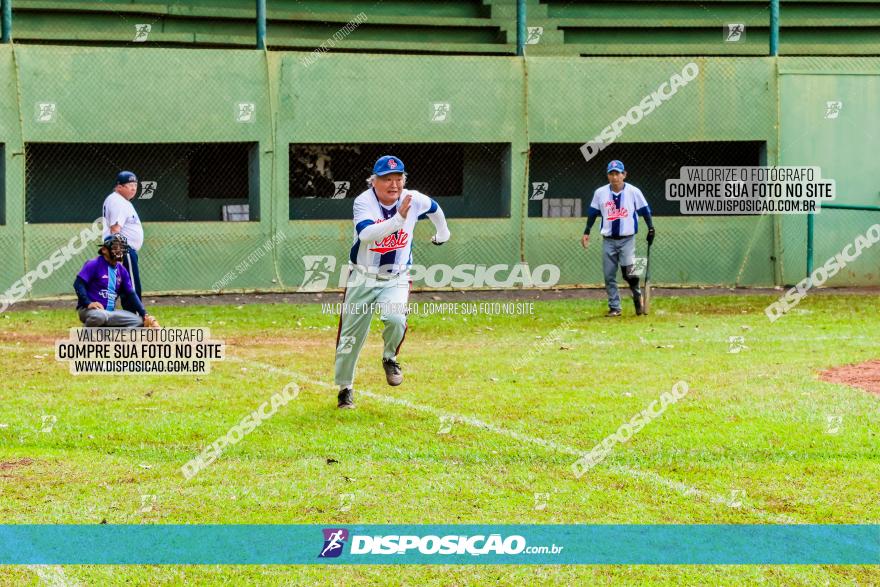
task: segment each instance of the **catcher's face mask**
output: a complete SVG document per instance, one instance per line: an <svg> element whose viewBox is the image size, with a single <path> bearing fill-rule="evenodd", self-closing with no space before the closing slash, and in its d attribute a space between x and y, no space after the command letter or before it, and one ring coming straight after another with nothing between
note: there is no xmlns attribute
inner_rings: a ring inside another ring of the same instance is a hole
<svg viewBox="0 0 880 587"><path fill-rule="evenodd" d="M128 246L125 238L118 235L113 237L108 237L103 247L107 252L109 258L117 262L121 262L127 252Z"/></svg>
<svg viewBox="0 0 880 587"><path fill-rule="evenodd" d="M118 241L113 241L110 246L110 257L118 261L122 261L124 257L126 247L122 243Z"/></svg>

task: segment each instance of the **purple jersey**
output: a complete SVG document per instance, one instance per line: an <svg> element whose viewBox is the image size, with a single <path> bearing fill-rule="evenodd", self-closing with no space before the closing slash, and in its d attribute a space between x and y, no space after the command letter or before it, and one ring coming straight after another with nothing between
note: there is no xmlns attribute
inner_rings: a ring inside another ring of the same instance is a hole
<svg viewBox="0 0 880 587"><path fill-rule="evenodd" d="M99 302L106 310L108 303L107 292L109 280L108 276L109 264L101 255L99 257L86 261L78 275L86 284L86 290L90 302ZM117 294L128 293L132 292L129 274L121 262L115 265L116 275L116 286L115 290Z"/></svg>

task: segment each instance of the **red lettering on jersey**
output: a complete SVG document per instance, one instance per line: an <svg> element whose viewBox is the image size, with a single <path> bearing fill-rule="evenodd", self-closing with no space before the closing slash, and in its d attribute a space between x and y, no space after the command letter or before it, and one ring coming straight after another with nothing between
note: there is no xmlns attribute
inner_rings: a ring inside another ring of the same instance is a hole
<svg viewBox="0 0 880 587"><path fill-rule="evenodd" d="M613 200L609 200L605 205L608 212L607 220L611 221L628 217L629 211L625 207L617 208L614 203Z"/></svg>
<svg viewBox="0 0 880 587"><path fill-rule="evenodd" d="M409 236L407 232L402 229L385 237L380 241L375 241L373 246L369 250L383 254L387 253L391 251L403 248L407 245Z"/></svg>

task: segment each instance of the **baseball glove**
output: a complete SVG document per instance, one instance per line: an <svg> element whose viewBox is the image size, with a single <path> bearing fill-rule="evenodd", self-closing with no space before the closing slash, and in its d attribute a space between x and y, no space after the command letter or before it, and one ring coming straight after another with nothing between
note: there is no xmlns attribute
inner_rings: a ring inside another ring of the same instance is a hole
<svg viewBox="0 0 880 587"><path fill-rule="evenodd" d="M149 328L160 328L160 325L158 321L154 316L150 315L146 315L144 318L144 327Z"/></svg>

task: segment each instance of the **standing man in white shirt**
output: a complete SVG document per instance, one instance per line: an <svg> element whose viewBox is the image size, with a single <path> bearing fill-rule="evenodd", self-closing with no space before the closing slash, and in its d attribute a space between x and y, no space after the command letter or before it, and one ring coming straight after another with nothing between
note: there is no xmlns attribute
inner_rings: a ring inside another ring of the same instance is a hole
<svg viewBox="0 0 880 587"><path fill-rule="evenodd" d="M339 387L338 408L353 408L353 378L359 354L368 334L375 304L385 325L384 332L383 366L388 384L394 386L402 384L403 377L397 357L406 332L406 306L410 287L409 268L412 263L412 242L416 222L423 218L430 219L437 231L430 241L438 246L449 240L450 236L443 211L433 199L417 191L405 189L406 175L403 162L395 156L387 155L377 159L368 182L371 187L356 198L353 207L353 244L350 250L350 272L340 317L335 360L335 382Z"/></svg>
<svg viewBox="0 0 880 587"><path fill-rule="evenodd" d="M618 160L612 160L607 167L607 175L609 184L596 190L589 208L587 224L582 239L582 245L585 249L589 243L589 235L596 218L601 216L600 234L604 237L603 248L603 269L609 308L606 317L619 317L621 313L621 304L616 279L616 272L619 264L624 280L629 284L637 316L644 314L638 276L632 275L635 252L635 235L638 230L638 216L642 216L648 226L647 241L649 245L653 242L655 233L650 208L640 189L625 182L626 174L624 164Z"/></svg>
<svg viewBox="0 0 880 587"><path fill-rule="evenodd" d="M143 228L138 215L131 201L135 197L138 187L138 180L135 174L129 171L122 171L117 176L115 190L106 197L103 206L104 229L103 238L119 233L127 239L128 249L124 263L131 278L132 286L139 299L143 299L142 294L138 262L138 253L143 244L144 238Z"/></svg>

